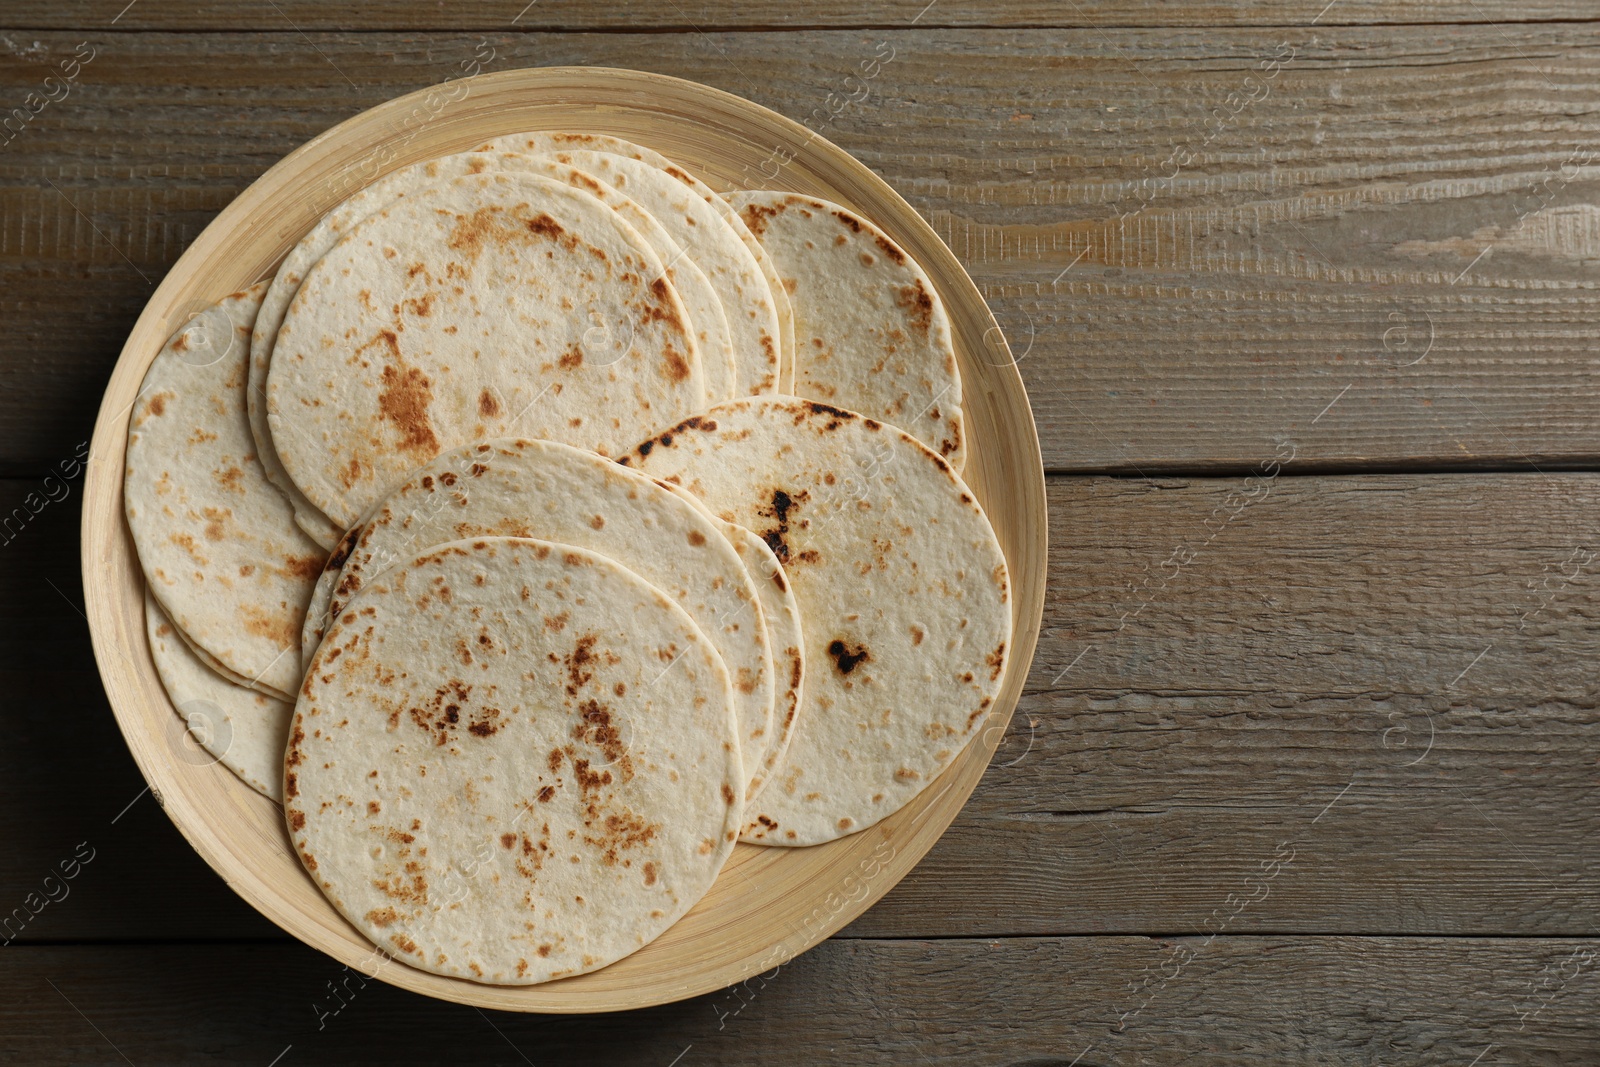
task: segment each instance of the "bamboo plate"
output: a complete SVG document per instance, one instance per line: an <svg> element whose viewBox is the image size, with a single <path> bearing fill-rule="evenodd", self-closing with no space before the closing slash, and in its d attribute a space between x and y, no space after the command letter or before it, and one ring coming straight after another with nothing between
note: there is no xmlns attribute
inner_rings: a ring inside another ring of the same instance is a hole
<svg viewBox="0 0 1600 1067"><path fill-rule="evenodd" d="M289 154L220 213L169 272L136 323L114 370L100 409L88 464L83 528L83 575L93 644L105 687L125 738L158 803L201 856L252 906L297 938L363 973L429 996L495 1009L572 1013L626 1009L671 1002L746 980L805 951L862 913L906 874L946 829L979 780L1009 723L1035 647L1043 603L1047 532L1041 455L1023 383L984 301L949 249L908 203L863 165L805 127L743 99L686 81L629 70L548 67L482 75L400 97L352 118ZM1014 652L984 732L911 805L868 830L826 845L797 849L738 846L709 894L661 937L633 955L596 972L531 987L497 987L421 972L382 955L330 907L291 850L280 809L218 764L195 759L153 666L146 639L140 570L123 517L122 476L129 412L146 370L165 340L197 308L273 273L284 254L323 214L353 190L400 166L473 147L486 138L541 128L610 133L648 145L687 165L715 187L785 188L842 202L877 222L927 269L949 310L959 357L970 448L965 476L992 519L1011 569Z"/></svg>

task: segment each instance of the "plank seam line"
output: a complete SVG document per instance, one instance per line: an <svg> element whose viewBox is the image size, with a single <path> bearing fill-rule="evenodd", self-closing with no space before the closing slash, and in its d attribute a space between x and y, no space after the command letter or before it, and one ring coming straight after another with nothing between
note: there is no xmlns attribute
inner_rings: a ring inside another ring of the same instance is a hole
<svg viewBox="0 0 1600 1067"><path fill-rule="evenodd" d="M1453 933L1304 931L1268 929L1257 931L1231 931L1214 935L1216 940L1280 939L1417 940L1463 941L1515 941L1600 942L1600 935L1578 933ZM981 942L1007 940L1072 941L1135 938L1155 941L1214 936L1209 930L1197 929L1189 932L1118 930L965 934L893 934L859 935L844 931L834 934L829 940L863 942ZM179 947L300 946L301 941L287 934L277 937L231 938L59 938L28 940L20 938L7 944L9 949L94 947L119 948Z"/></svg>
<svg viewBox="0 0 1600 1067"><path fill-rule="evenodd" d="M1495 28L1504 26L1581 27L1599 24L1600 19L1501 19L1460 21L1423 20L1382 22L1212 23L1172 24L1028 23L988 24L929 23L910 26L903 22L784 25L672 25L648 27L564 25L514 28L479 26L446 27L429 24L398 24L377 28L311 28L309 34L360 36L424 32L436 33L521 35L548 34L578 34L639 36L743 33L776 35L815 32L882 32L915 33L928 31L981 32L1014 31L1110 31L1161 34L1186 31L1349 30L1374 30L1420 28ZM219 26L146 28L67 24L2 24L0 32L91 32L103 35L181 35L294 36L286 31Z"/></svg>

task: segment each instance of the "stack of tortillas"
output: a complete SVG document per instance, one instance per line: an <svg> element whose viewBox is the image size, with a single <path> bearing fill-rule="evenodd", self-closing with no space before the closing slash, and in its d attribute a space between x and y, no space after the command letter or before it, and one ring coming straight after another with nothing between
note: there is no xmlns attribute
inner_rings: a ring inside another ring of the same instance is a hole
<svg viewBox="0 0 1600 1067"><path fill-rule="evenodd" d="M967 450L950 322L929 276L874 223L837 204L785 192L718 193L658 152L614 138L576 132L511 136L389 174L330 211L290 252L274 276L193 316L156 356L131 415L124 501L147 584L147 625L156 668L178 711L175 740L283 805L290 838L310 875L349 922L389 955L424 970L493 984L530 984L601 968L650 942L704 896L737 843L815 846L876 824L928 787L978 733L1007 669L1011 622L1006 564L989 521L959 473Z"/></svg>

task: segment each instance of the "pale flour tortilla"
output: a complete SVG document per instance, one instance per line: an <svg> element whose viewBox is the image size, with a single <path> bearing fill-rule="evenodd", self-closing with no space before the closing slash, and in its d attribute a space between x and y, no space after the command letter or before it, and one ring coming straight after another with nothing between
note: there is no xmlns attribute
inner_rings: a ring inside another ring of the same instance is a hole
<svg viewBox="0 0 1600 1067"><path fill-rule="evenodd" d="M756 259L712 203L675 176L645 161L607 152L574 150L552 152L549 157L573 165L610 185L652 214L705 272L720 297L734 343L738 394L742 396L774 392L779 382L782 335L772 288Z"/></svg>
<svg viewBox="0 0 1600 1067"><path fill-rule="evenodd" d="M293 694L300 682L299 641L305 608L326 555L295 523L291 505L268 481L257 459L246 411L246 379L251 325L265 287L259 285L228 297L177 332L152 362L131 415L124 487L125 512L149 588L169 618L189 640L235 678L272 695Z"/></svg>
<svg viewBox="0 0 1600 1067"><path fill-rule="evenodd" d="M293 704L236 684L214 673L195 655L147 589L145 598L148 636L155 665L161 681L193 742L209 753L211 761L220 762L250 786L274 801L281 801L283 759ZM190 762L207 762L185 747L179 757Z"/></svg>
<svg viewBox="0 0 1600 1067"><path fill-rule="evenodd" d="M977 734L1000 689L1012 636L1006 563L994 532L969 489L946 462L905 432L859 415L796 397L749 399L723 404L642 443L622 461L660 479L673 480L703 499L712 512L759 533L781 560L799 606L807 667L804 696L785 763L749 809L744 838L768 844L813 845L867 828L906 804L933 781Z"/></svg>
<svg viewBox="0 0 1600 1067"><path fill-rule="evenodd" d="M709 889L733 845L740 821L742 772L727 675L706 637L670 598L612 560L569 546L518 538L453 542L391 569L357 596L315 656L297 707L285 761L285 813L292 841L308 872L343 916L388 954L422 970L493 984L530 984L598 969L637 950L664 931Z"/></svg>
<svg viewBox="0 0 1600 1067"><path fill-rule="evenodd" d="M529 152L568 152L591 151L621 156L644 162L683 184L708 203L731 229L754 261L767 285L778 324L777 375L770 388L755 387L756 374L739 395L752 395L763 392L790 392L793 382L793 359L795 332L790 303L774 264L762 246L727 203L706 183L687 168L648 147L611 135L564 131L537 131L496 139L485 146Z"/></svg>
<svg viewBox="0 0 1600 1067"><path fill-rule="evenodd" d="M611 558L672 597L695 621L722 658L734 687L733 699L747 765L746 791L752 797L765 781L769 763L763 755L774 739L774 709L778 687L759 587L715 519L641 475L590 452L547 441L505 439L454 449L415 471L374 509L350 548L327 605L327 618L347 618L352 597L391 567L436 544L467 537L498 536L531 537L573 545Z"/></svg>
<svg viewBox="0 0 1600 1067"><path fill-rule="evenodd" d="M574 168L544 157L513 153L464 153L421 162L386 176L350 197L327 215L289 252L274 278L258 315L251 345L251 423L271 479L289 494L300 516L304 508L314 513L308 521L327 530L334 526L292 485L271 443L265 401L265 387L278 328L307 271L354 225L398 200L442 180L492 170L539 173L587 191L618 211L641 235L664 262L667 276L679 293L698 341L704 367L708 400L736 397L734 385L734 349L721 303L708 279L652 216L612 188ZM325 547L332 549L342 531L334 530Z"/></svg>
<svg viewBox="0 0 1600 1067"><path fill-rule="evenodd" d="M301 644L302 672L307 668L332 619L329 609L335 587L344 564L368 517L364 517L343 535L331 552L316 583L308 605L302 631Z"/></svg>
<svg viewBox="0 0 1600 1067"><path fill-rule="evenodd" d="M357 225L309 271L279 328L267 376L270 432L286 469L308 499L337 523L349 526L410 471L442 451L468 442L519 433L615 454L640 427L666 425L700 408L705 398L700 360L684 309L658 258L632 226L590 194L537 175L488 172L445 181L396 202Z"/></svg>
<svg viewBox="0 0 1600 1067"><path fill-rule="evenodd" d="M730 192L727 197L769 252L792 299L796 329L795 394L859 412L906 430L961 471L965 463L962 387L948 315L931 280L919 265L871 221L839 205L812 197L777 191Z"/></svg>
<svg viewBox="0 0 1600 1067"><path fill-rule="evenodd" d="M804 645L798 605L781 564L764 539L747 528L714 515L696 495L669 481L655 482L690 503L713 520L739 556L758 593L776 678L776 693L770 739L760 757L765 767L757 790L746 795L748 805L780 771L790 743L804 691ZM749 748L745 748L747 763L752 757Z"/></svg>

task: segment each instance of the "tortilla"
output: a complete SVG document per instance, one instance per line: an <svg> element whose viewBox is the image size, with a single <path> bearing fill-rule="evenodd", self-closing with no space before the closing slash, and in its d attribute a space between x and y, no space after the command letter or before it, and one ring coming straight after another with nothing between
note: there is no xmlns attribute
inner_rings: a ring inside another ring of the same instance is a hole
<svg viewBox="0 0 1600 1067"><path fill-rule="evenodd" d="M231 295L175 333L152 362L131 416L125 475L125 511L148 586L168 617L194 644L234 677L272 696L294 693L300 682L298 649L305 608L325 554L295 523L291 505L268 481L256 455L246 413L247 342L264 285Z"/></svg>
<svg viewBox="0 0 1600 1067"><path fill-rule="evenodd" d="M210 670L190 649L147 589L145 598L148 636L157 673L192 741L176 740L182 758L190 762L221 762L247 784L274 801L281 801L282 765L293 705L231 682ZM187 746L197 743L210 757L202 757Z"/></svg>
<svg viewBox="0 0 1600 1067"><path fill-rule="evenodd" d="M932 281L923 269L873 223L848 209L817 198L776 191L732 192L727 196L772 256L794 305L797 347L794 394L850 409L907 430L961 471L965 461L961 382L948 315Z"/></svg>
<svg viewBox="0 0 1600 1067"><path fill-rule="evenodd" d="M289 304L310 268L350 229L370 215L441 180L489 170L507 170L542 174L582 189L618 211L641 235L666 265L666 274L682 299L702 354L708 399L734 398L734 349L721 303L708 279L651 215L604 183L570 166L547 158L518 154L465 153L422 162L388 175L347 199L322 219L288 254L269 288L256 322L251 349L251 426L271 479L289 494L299 516L308 509L313 517L308 521L326 531L334 527L293 485L272 446L264 393L276 336ZM343 531L335 528L323 547L332 549Z"/></svg>
<svg viewBox="0 0 1600 1067"><path fill-rule="evenodd" d="M328 618L346 617L351 598L388 568L435 544L460 538L500 535L538 538L572 545L612 558L673 598L695 621L719 653L734 684L734 703L747 763L747 788L750 796L765 782L767 761L762 758L773 737L775 693L778 689L759 589L714 519L641 475L590 452L547 441L505 439L451 450L414 472L375 509L351 547L328 603Z"/></svg>
<svg viewBox="0 0 1600 1067"><path fill-rule="evenodd" d="M678 181L711 206L712 210L729 226L754 261L766 284L777 320L777 375L771 388L756 388L753 380L737 395L753 395L763 392L792 392L795 333L790 303L774 264L760 243L746 227L737 214L711 187L685 167L650 148L615 136L567 131L535 131L489 141L485 147L538 153L594 151L641 161Z"/></svg>
<svg viewBox="0 0 1600 1067"><path fill-rule="evenodd" d="M714 205L676 176L645 161L618 154L594 151L557 151L550 157L573 165L612 186L653 215L707 275L720 298L733 339L736 361L737 394L743 396L774 392L778 386L782 337L772 290L756 259Z"/></svg>
<svg viewBox="0 0 1600 1067"><path fill-rule="evenodd" d="M333 620L329 609L334 589L338 582L340 573L349 553L366 522L365 518L344 534L331 552L317 581L308 605L301 636L301 656L302 670L307 669L328 627Z"/></svg>
<svg viewBox="0 0 1600 1067"><path fill-rule="evenodd" d="M294 718L285 763L286 819L295 850L335 908L384 951L422 970L493 984L525 985L598 969L637 950L664 931L707 891L731 851L740 820L742 771L727 674L703 634L671 599L616 562L573 547L532 540L490 538L449 543L393 568L358 594L313 660Z"/></svg>
<svg viewBox="0 0 1600 1067"><path fill-rule="evenodd" d="M684 499L710 517L736 551L758 594L774 668L776 693L770 739L760 756L763 767L757 789L747 795L747 803L755 797L782 765L790 743L803 694L804 678L803 640L799 609L783 568L765 540L751 530L713 515L696 495L672 483L659 480L655 483ZM745 750L747 763L754 759L748 746Z"/></svg>
<svg viewBox="0 0 1600 1067"><path fill-rule="evenodd" d="M800 610L807 670L803 700L785 763L749 809L744 839L770 844L810 845L860 831L896 811L927 787L977 734L1001 687L1011 636L1007 567L1000 546L979 504L951 466L906 432L854 413L798 398L776 397L727 402L645 441L621 461L656 478L675 481L701 498L714 514L760 533L782 563Z"/></svg>
<svg viewBox="0 0 1600 1067"><path fill-rule="evenodd" d="M537 175L489 172L446 181L396 202L357 225L309 271L279 328L268 372L268 408L272 437L286 469L308 499L337 523L349 526L413 468L460 444L519 432L614 454L645 427L669 424L703 406L704 392L699 357L681 301L662 275L662 262L633 228L593 196Z"/></svg>

